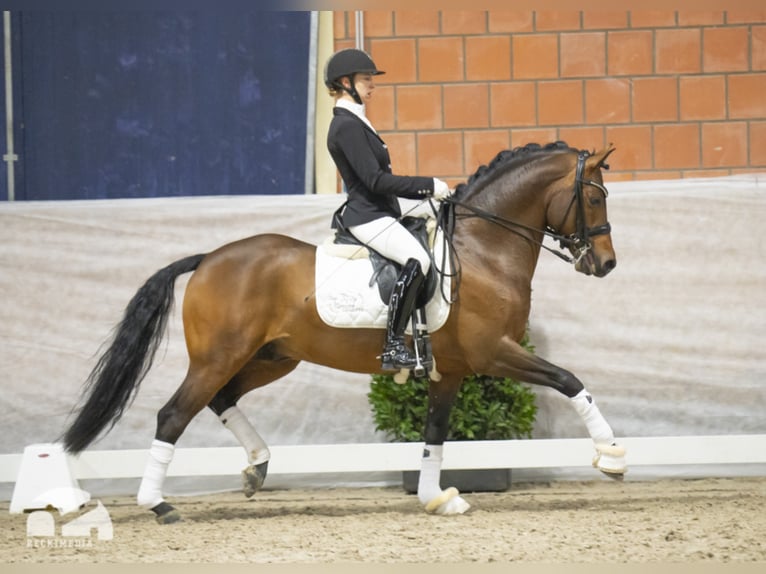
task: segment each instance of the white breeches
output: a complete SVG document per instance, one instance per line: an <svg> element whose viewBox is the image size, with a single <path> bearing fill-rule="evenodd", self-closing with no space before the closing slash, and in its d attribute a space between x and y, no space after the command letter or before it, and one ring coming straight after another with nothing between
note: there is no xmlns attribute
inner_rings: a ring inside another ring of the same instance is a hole
<svg viewBox="0 0 766 574"><path fill-rule="evenodd" d="M386 216L361 225L349 227L349 231L359 240L384 256L402 265L406 263L408 259L414 258L420 262L422 273L427 274L430 268L430 256L413 235L394 218Z"/></svg>

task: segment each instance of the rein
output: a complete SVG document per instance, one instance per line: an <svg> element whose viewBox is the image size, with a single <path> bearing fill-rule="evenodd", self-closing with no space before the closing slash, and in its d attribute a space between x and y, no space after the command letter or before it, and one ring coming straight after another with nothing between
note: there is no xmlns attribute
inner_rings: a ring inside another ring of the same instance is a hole
<svg viewBox="0 0 766 574"><path fill-rule="evenodd" d="M599 189L608 197L608 191L604 186L596 181L583 179L585 160L590 154L586 151L580 151L578 155L574 191L572 198L562 221L562 226L574 204L577 211L576 233L568 235L562 235L548 225L545 229L538 229L499 216L477 207L473 206L450 197L443 202L449 204L449 208L440 211L451 211L453 216L442 215L441 219L450 221L442 221L443 226L450 229L449 237L454 227L454 220L458 217L454 212L454 207L460 207L472 212L473 216L495 224L537 245L567 262L574 264L578 263L591 248L590 237L611 233L611 226L608 222L599 226L588 228L585 222L583 198L583 185L590 185ZM541 234L559 242L561 248L568 247L575 251L574 257L570 256L556 249L551 248L519 231L521 229Z"/></svg>

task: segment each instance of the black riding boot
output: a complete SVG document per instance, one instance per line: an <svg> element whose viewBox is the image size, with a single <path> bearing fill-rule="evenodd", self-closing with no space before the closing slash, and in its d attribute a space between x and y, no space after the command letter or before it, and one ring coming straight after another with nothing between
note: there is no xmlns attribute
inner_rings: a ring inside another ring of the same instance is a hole
<svg viewBox="0 0 766 574"><path fill-rule="evenodd" d="M419 291L423 283L424 278L419 261L411 257L404 266L394 286L389 304L386 339L384 350L381 357L383 370L397 370L403 368L413 368L417 362L416 356L406 345L404 339L404 333L413 311Z"/></svg>

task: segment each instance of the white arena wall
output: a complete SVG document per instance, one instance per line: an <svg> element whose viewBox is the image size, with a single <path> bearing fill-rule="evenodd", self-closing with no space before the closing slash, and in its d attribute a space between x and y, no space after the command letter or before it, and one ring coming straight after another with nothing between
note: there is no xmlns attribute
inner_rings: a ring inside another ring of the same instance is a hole
<svg viewBox="0 0 766 574"><path fill-rule="evenodd" d="M592 393L617 434L637 451L636 465L627 477L766 474L766 255L766 176L753 174L723 178L611 183L608 206L618 266L606 279L577 275L570 266L543 251L534 282L530 332L537 354L575 373ZM3 391L0 395L0 497L9 500L20 455L26 444L53 442L60 434L101 347L134 292L154 271L183 256L211 250L227 242L261 232L280 232L318 243L330 235L329 220L343 197L290 195L88 201L0 203L0 370ZM375 431L366 397L370 377L304 364L283 380L246 396L240 404L267 442L275 447L267 485L380 484L396 480L390 471L419 465L419 446L381 447L380 461L348 468L335 445L365 445L369 453L386 438ZM122 474L96 468L114 454L88 453L77 468L87 488L113 493L134 492L141 454L152 441L156 413L184 378L186 359L179 313L186 278L177 281L177 304L166 341L129 412L91 451L126 451ZM587 447L585 430L566 400L550 390L537 388L539 411L532 444L548 457L539 461L522 445L456 446L448 466L461 467L460 457L476 465L507 464L519 456L520 477L543 478L595 477L585 448L580 466L566 452ZM239 461L234 439L207 410L193 421L177 445L191 460L177 476L203 475L168 487L204 491L237 487ZM300 445L316 445L314 461ZM294 455L309 462L296 466L287 458Z"/></svg>

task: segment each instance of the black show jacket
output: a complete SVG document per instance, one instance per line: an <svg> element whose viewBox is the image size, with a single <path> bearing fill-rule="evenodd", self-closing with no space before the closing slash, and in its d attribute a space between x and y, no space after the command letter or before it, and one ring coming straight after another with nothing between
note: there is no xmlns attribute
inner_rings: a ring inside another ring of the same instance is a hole
<svg viewBox="0 0 766 574"><path fill-rule="evenodd" d="M396 197L419 199L432 196L434 189L433 178L417 176L403 176L393 175L388 150L383 140L358 117L346 109L335 107L327 138L327 147L346 186L348 194L348 200L341 216L343 224L348 227L370 222L383 216L400 217L402 214Z"/></svg>

